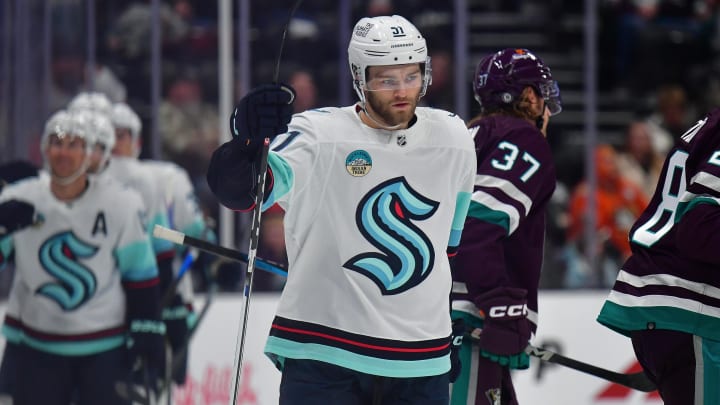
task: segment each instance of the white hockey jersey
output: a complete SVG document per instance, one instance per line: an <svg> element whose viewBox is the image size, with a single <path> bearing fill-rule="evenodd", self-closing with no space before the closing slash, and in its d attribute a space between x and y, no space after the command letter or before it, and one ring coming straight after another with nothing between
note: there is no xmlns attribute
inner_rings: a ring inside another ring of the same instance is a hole
<svg viewBox="0 0 720 405"><path fill-rule="evenodd" d="M449 300L451 281L448 253L457 247L473 188L476 159L472 140L461 118L446 111L419 107L416 112L417 120L409 129L392 131L369 128L360 119L355 106L314 110L293 116L287 133L274 138L269 159L273 187L263 207L277 202L285 211L285 234L290 270L265 350L278 365L286 358L314 359L371 374L395 377L416 377L442 374L449 370L450 317Z"/></svg>
<svg viewBox="0 0 720 405"><path fill-rule="evenodd" d="M158 187L163 191L162 195L168 218L168 226L172 229L177 230L188 236L204 239L206 227L203 215L199 207L195 191L187 172L179 166L171 162L155 160L143 160L139 162L153 175ZM194 290L191 277L186 276L181 279L178 289L186 303L192 303ZM177 252L183 253L182 246L175 246ZM175 266L177 270L181 266Z"/></svg>
<svg viewBox="0 0 720 405"><path fill-rule="evenodd" d="M174 254L174 247L172 243L162 239L152 237L152 230L156 224L161 226L168 227L169 223L167 211L165 204L165 189L158 186L154 176L150 168L143 165L135 158L113 156L109 161L109 165L98 177L108 176L122 184L135 190L139 193L147 210L148 217L147 226L147 231L150 236L154 251L157 256L171 255Z"/></svg>
<svg viewBox="0 0 720 405"><path fill-rule="evenodd" d="M23 343L40 350L62 355L83 355L97 353L120 346L125 342L126 304L122 283L141 284L157 279L157 268L154 255L145 228L145 210L139 195L134 191L110 180L91 179L85 192L75 200L68 202L59 201L50 191L49 176L41 176L8 186L0 196L0 201L16 199L31 203L43 220L41 224L23 229L0 240L0 266L14 253L16 273L10 295L3 333L9 341Z"/></svg>

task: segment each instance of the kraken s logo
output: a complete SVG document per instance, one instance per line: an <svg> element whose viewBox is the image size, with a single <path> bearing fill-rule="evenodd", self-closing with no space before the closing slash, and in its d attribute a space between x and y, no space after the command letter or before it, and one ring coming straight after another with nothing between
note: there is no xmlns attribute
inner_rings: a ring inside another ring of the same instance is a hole
<svg viewBox="0 0 720 405"><path fill-rule="evenodd" d="M98 283L93 273L86 267L79 262L80 258L91 258L99 249L82 241L69 230L52 236L42 244L39 253L40 263L47 272L57 279L57 281L45 283L36 290L36 294L42 295L58 303L60 307L67 311L75 310L88 300L95 292Z"/></svg>
<svg viewBox="0 0 720 405"><path fill-rule="evenodd" d="M342 267L361 273L371 279L380 289L383 295L392 295L401 293L419 284L429 275L434 263L434 249L429 239L411 220L418 221L426 219L434 214L440 204L419 194L409 186L403 176L386 181L373 189L361 200L356 212L356 224L366 239L383 253L369 252L360 254L347 261Z"/></svg>

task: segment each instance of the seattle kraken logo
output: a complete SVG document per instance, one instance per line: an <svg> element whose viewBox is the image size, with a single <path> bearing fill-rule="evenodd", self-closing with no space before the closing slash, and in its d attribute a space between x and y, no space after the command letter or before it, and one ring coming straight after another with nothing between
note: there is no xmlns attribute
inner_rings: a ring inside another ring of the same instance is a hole
<svg viewBox="0 0 720 405"><path fill-rule="evenodd" d="M356 211L356 222L361 232L372 245L379 249L382 253L370 252L360 254L347 261L343 267L360 273L370 278L381 290L383 295L392 295L401 293L419 284L429 275L434 263L434 249L429 239L411 220L419 221L432 217L440 204L419 194L409 186L404 177L398 177L385 182L372 189L361 201Z"/></svg>
<svg viewBox="0 0 720 405"><path fill-rule="evenodd" d="M43 243L39 252L39 260L45 270L57 279L57 281L45 283L37 289L36 293L55 301L66 311L75 310L85 302L95 293L97 282L93 273L78 261L78 259L92 257L99 249L80 240L70 230L53 236Z"/></svg>

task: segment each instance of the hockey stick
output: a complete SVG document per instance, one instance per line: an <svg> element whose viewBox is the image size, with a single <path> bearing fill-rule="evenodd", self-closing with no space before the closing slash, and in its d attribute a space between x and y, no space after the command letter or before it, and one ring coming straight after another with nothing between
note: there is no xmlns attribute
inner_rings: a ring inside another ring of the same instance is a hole
<svg viewBox="0 0 720 405"><path fill-rule="evenodd" d="M250 300L257 248L259 239L260 223L261 218L267 167L267 160L269 149L269 138L264 139L260 160L260 170L258 176L255 205L253 212L253 217L250 235L250 243L247 266L244 281L242 305L242 309L243 317L236 343L236 344L230 402L231 405L236 405L239 388L240 379L242 372L242 365L247 325L249 314Z"/></svg>
<svg viewBox="0 0 720 405"><path fill-rule="evenodd" d="M525 350L528 355L539 358L544 361L562 365L587 374L591 375L643 392L651 392L657 389L655 385L647 376L644 372L640 372L629 374L620 373L605 369L569 358L547 349L537 347L529 344Z"/></svg>
<svg viewBox="0 0 720 405"><path fill-rule="evenodd" d="M218 289L215 276L217 272L217 266L225 261L221 259L211 265L211 269L208 278L210 282L204 303L192 328L188 333L187 339L183 346L172 358L172 362L169 369L174 371L179 367L184 360L184 357L187 353L192 339L206 315ZM150 392L141 390L136 384L128 383L124 381L118 381L115 385L116 392L125 400L144 405L152 405L151 402ZM171 398L169 391L172 389L172 383L166 383L158 389L158 398ZM190 251L188 252L182 266L176 279L181 278L184 273L192 264ZM191 254L194 259L196 254Z"/></svg>
<svg viewBox="0 0 720 405"><path fill-rule="evenodd" d="M540 360L561 365L587 374L643 392L651 392L657 389L655 385L647 376L643 371L629 374L620 373L605 369L567 357L561 355L548 349L537 347L529 343L525 350L526 354L540 359ZM479 338L480 330L476 329L465 334L472 342L477 342Z"/></svg>
<svg viewBox="0 0 720 405"><path fill-rule="evenodd" d="M259 235L266 179L270 138L266 137L263 142L260 160L260 165L256 193L255 206L253 212L253 220L250 235L250 245L248 253L248 263L245 276L245 284L243 290L243 319L236 345L236 352L230 401L230 405L236 405L242 371L242 364L249 310L250 300ZM282 34L277 59L274 76L274 82L278 84L280 63L287 33L293 17L302 0L296 0L290 12ZM282 87L292 96L288 104L292 103L294 96L292 90Z"/></svg>
<svg viewBox="0 0 720 405"><path fill-rule="evenodd" d="M142 370L142 385L135 384L131 375L127 381L115 381L115 391L117 395L134 405L136 404L147 405L155 405L157 402L157 397L151 386L150 376L146 366L143 364L144 360L139 358L133 366L133 370Z"/></svg>
<svg viewBox="0 0 720 405"><path fill-rule="evenodd" d="M222 259L217 261L210 266L210 271L208 276L209 284L205 297L205 301L192 327L189 331L186 341L182 348L178 350L177 355L173 358L172 369L174 371L182 364L184 356L187 354L192 338L198 330L204 319L215 297L218 287L216 280L217 268L223 261Z"/></svg>
<svg viewBox="0 0 720 405"><path fill-rule="evenodd" d="M248 263L248 255L233 249L231 249L216 245L200 239L188 236L181 232L164 227L156 224L152 236L167 240L180 245L190 246L209 253L232 260L237 262ZM255 264L257 268L280 276L287 277L287 268L282 264L257 257Z"/></svg>

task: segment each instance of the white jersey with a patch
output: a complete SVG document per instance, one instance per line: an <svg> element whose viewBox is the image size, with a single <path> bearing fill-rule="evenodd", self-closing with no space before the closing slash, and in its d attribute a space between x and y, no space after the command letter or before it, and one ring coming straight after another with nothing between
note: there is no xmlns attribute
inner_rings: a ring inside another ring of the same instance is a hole
<svg viewBox="0 0 720 405"><path fill-rule="evenodd" d="M152 282L158 277L155 259L144 225L145 209L139 195L134 191L110 180L90 179L88 187L81 196L70 202L59 201L51 192L49 176L42 176L8 186L0 196L0 202L13 199L25 201L33 205L42 222L16 232L0 240L0 265L4 263L13 253L16 271L3 330L7 340L23 343L40 350L63 355L84 355L111 349L124 343L126 315L125 295L122 283L140 283Z"/></svg>
<svg viewBox="0 0 720 405"><path fill-rule="evenodd" d="M428 108L417 108L417 121L408 129L392 131L370 128L360 120L356 106L313 110L294 116L286 133L273 140L269 157L273 187L264 207L277 202L285 211L285 236L289 261L289 273L265 350L273 359L292 358L314 359L371 374L398 377L438 375L449 371L449 338L451 333L449 299L451 280L448 255L456 250L472 191L476 161L472 139L460 118L450 112Z"/></svg>

